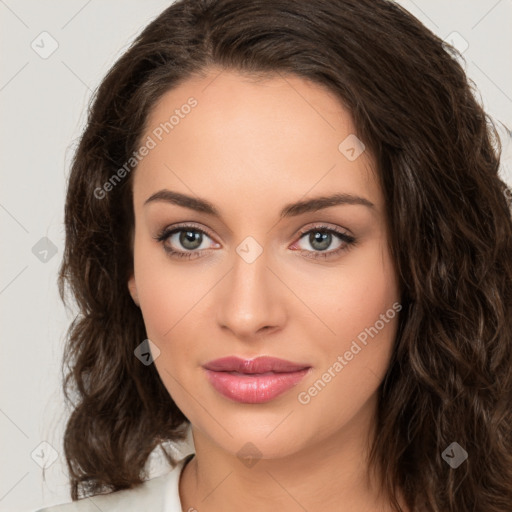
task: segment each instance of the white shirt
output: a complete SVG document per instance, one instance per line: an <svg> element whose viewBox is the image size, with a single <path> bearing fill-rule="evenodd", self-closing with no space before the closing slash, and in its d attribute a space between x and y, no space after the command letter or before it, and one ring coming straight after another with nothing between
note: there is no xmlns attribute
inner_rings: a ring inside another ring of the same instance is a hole
<svg viewBox="0 0 512 512"><path fill-rule="evenodd" d="M147 480L135 488L125 489L108 494L102 494L67 503L40 509L34 512L96 512L100 511L105 512L182 512L182 508L179 495L179 481L181 473L185 465L194 456L193 452L180 460L175 467L168 472L160 476Z"/></svg>

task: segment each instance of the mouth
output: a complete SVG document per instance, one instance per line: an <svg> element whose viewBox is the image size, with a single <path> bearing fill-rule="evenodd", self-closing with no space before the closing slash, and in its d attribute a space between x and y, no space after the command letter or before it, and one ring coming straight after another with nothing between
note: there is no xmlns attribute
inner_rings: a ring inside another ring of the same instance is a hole
<svg viewBox="0 0 512 512"><path fill-rule="evenodd" d="M264 403L270 401L289 390L300 382L311 369L310 365L298 363L271 357L261 357L250 360L243 359L236 357L228 357L211 361L203 366L208 380L214 389L222 395L236 402L253 404Z"/></svg>

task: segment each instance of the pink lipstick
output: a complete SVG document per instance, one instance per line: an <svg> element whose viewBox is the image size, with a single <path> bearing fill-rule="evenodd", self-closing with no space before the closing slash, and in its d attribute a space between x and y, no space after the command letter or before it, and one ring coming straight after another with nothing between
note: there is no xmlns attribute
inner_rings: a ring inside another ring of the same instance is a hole
<svg viewBox="0 0 512 512"><path fill-rule="evenodd" d="M256 404L270 401L296 385L308 372L311 367L305 364L295 363L281 359L265 356L250 360L243 359L233 356L214 360L207 363L204 366L208 380L215 389L224 396L238 402Z"/></svg>

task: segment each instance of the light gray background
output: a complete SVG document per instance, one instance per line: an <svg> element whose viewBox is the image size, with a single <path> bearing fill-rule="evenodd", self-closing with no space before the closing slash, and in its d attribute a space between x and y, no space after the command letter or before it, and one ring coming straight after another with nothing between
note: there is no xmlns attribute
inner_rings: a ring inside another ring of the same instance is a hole
<svg viewBox="0 0 512 512"><path fill-rule="evenodd" d="M88 100L106 72L141 29L171 3L163 0L47 0L0 0L0 42L3 53L0 74L1 143L0 162L2 185L0 196L0 220L2 231L2 262L0 278L0 293L2 338L0 416L0 429L2 446L0 476L0 511L25 512L70 500L61 445L65 416L61 391L60 367L65 331L73 316L63 308L57 293L56 276L63 249L63 211L66 179L73 150L83 127ZM423 0L405 1L400 2L428 27L444 39L455 31L460 45L469 45L464 51L467 72L479 89L485 108L492 117L512 127L512 0ZM512 182L512 147L509 133L501 130L505 147L502 168L506 181ZM31 250L44 236L50 239L57 252L44 263ZM50 39L41 40L43 30L59 43L57 50L45 60L31 48L32 44L49 49ZM46 482L37 460L48 458L53 452L58 458L45 470ZM165 469L156 458L152 472L154 476Z"/></svg>

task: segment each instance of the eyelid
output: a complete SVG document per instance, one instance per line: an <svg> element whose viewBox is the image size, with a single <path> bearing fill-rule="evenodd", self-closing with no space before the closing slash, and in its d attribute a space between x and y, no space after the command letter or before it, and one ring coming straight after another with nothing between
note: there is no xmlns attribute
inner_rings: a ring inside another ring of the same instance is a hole
<svg viewBox="0 0 512 512"><path fill-rule="evenodd" d="M329 223L319 221L310 223L300 229L296 236L301 237L306 233L314 229L320 229L331 230L340 234L345 235L350 237L353 236L348 229L333 225L328 225ZM167 232L169 233L178 231L180 229L193 228L207 235L212 239L215 240L216 238L209 229L204 227L200 224L193 221L177 223L176 225L165 227L158 232L161 233Z"/></svg>
<svg viewBox="0 0 512 512"><path fill-rule="evenodd" d="M184 231L189 228L193 228L192 229L207 235L210 238L215 241L215 237L210 231L210 230L195 222L191 221L192 222L185 222L174 225L167 227L165 227L159 232L160 234L167 233L169 237L170 235L180 231Z"/></svg>
<svg viewBox="0 0 512 512"><path fill-rule="evenodd" d="M326 230L333 231L342 235L345 235L349 237L354 237L349 230L335 225L329 225L329 223L323 222L314 222L309 224L304 227L299 231L298 236L301 237L305 234L315 229L320 230Z"/></svg>

